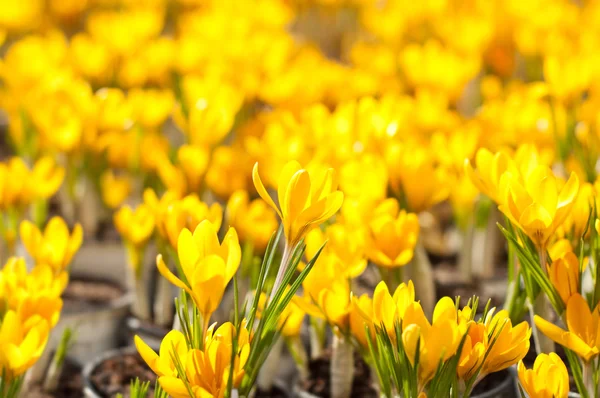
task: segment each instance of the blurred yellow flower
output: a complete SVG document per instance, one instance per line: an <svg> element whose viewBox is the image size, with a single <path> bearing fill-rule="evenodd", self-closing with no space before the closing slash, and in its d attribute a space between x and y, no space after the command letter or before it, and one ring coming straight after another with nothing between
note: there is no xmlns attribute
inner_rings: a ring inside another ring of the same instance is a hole
<svg viewBox="0 0 600 398"><path fill-rule="evenodd" d="M129 257L129 262L135 272L135 276L140 274L143 258L143 249L153 234L155 227L154 215L151 208L147 205L142 203L134 209L128 206L121 207L114 215L113 219L115 227L125 242Z"/></svg>
<svg viewBox="0 0 600 398"><path fill-rule="evenodd" d="M80 224L76 224L71 233L70 233L67 225L63 219L59 217L52 217L43 231L27 220L23 221L20 225L20 237L27 251L33 258L36 264L44 264L48 265L58 274L68 268L74 256L81 246L83 239L83 231Z"/></svg>
<svg viewBox="0 0 600 398"><path fill-rule="evenodd" d="M362 274L367 267L366 246L366 230L354 226L341 223L335 223L326 227L324 231L319 228L312 229L306 236L306 254L308 258L313 258L324 243L325 245L323 251L324 255L331 254L335 255L340 261L344 277L349 278L355 278Z"/></svg>
<svg viewBox="0 0 600 398"><path fill-rule="evenodd" d="M227 203L226 212L226 218L229 224L237 230L241 241L248 242L252 244L254 250L260 253L264 252L271 237L276 230L278 224L275 214L265 201L261 199L249 200L248 193L244 190L238 190L232 195Z"/></svg>
<svg viewBox="0 0 600 398"><path fill-rule="evenodd" d="M486 195L499 204L503 202L499 189L501 176L512 167L516 167L510 158L506 153L501 151L494 154L485 148L480 148L476 154L475 161L476 171L469 161L465 159L465 164L464 168L466 174L474 185L478 188L480 192Z"/></svg>
<svg viewBox="0 0 600 398"><path fill-rule="evenodd" d="M383 202L375 209L368 226L369 230L369 234L367 246L367 254L370 260L379 266L388 267L396 267L406 265L413 257L413 251L418 239L419 231L419 224L418 217L413 213L408 213L403 210L399 211L399 205L395 199L388 199Z"/></svg>
<svg viewBox="0 0 600 398"><path fill-rule="evenodd" d="M102 199L105 205L111 209L114 209L118 207L126 200L130 193L132 188L132 180L125 174L117 175L110 169L104 172L100 177L100 184Z"/></svg>
<svg viewBox="0 0 600 398"><path fill-rule="evenodd" d="M48 324L45 320L41 319L33 325L26 329L22 320L16 312L11 310L4 314L0 328L0 369L9 381L10 380L21 375L36 363L42 354L48 340L49 332L49 328Z"/></svg>
<svg viewBox="0 0 600 398"><path fill-rule="evenodd" d="M409 210L418 213L428 209L432 206L444 200L448 197L450 189L450 183L447 171L443 168L435 165L433 157L426 148L421 147L410 144L402 148L398 157L388 154L388 167L390 172L391 184L394 189L402 194L406 201Z"/></svg>

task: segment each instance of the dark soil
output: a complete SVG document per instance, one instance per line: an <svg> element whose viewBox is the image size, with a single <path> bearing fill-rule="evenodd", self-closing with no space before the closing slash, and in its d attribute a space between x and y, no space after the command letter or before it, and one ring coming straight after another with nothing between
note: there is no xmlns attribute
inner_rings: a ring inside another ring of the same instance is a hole
<svg viewBox="0 0 600 398"><path fill-rule="evenodd" d="M35 385L27 392L26 396L30 398L81 398L83 395L83 378L81 372L81 367L76 363L68 358L67 357L59 381L57 390L51 394L43 391L41 385Z"/></svg>
<svg viewBox="0 0 600 398"><path fill-rule="evenodd" d="M474 279L471 283L461 280L460 274L456 266L447 263L438 265L434 270L434 274L436 291L436 297L440 298L446 296L453 298L460 296L460 306L466 305L469 299L475 295L480 298L478 312L482 312L487 304L487 299L491 300L491 307L500 308L504 303L507 285L505 271L499 270L497 275L494 279L486 280L482 280Z"/></svg>
<svg viewBox="0 0 600 398"><path fill-rule="evenodd" d="M499 372L489 374L478 383L472 391L471 396L485 393L490 391L506 381L506 379L512 377L507 369ZM514 384L510 382L510 391L503 391L501 395L494 396L494 398L506 398L513 397L515 392L514 389Z"/></svg>
<svg viewBox="0 0 600 398"><path fill-rule="evenodd" d="M152 386L153 386L157 377L150 369L142 359L138 353L125 353L125 354L105 360L90 374L91 382L99 395L103 397L113 397L120 392L125 397L129 397L129 387L132 380L139 378L141 382L151 381L151 387L148 395L152 396L153 392Z"/></svg>
<svg viewBox="0 0 600 398"><path fill-rule="evenodd" d="M259 389L257 389L256 393L255 398L288 398L288 394L284 391L278 387L274 386L273 386L270 391L266 391Z"/></svg>
<svg viewBox="0 0 600 398"><path fill-rule="evenodd" d="M68 313L79 312L95 309L106 306L112 301L122 296L124 293L123 289L115 283L105 281L80 278L73 278L68 284L63 294L64 305L63 310Z"/></svg>
<svg viewBox="0 0 600 398"><path fill-rule="evenodd" d="M309 362L309 377L304 386L304 390L312 394L322 398L331 398L330 373L330 362L331 352L327 350L322 357ZM370 370L368 366L357 353L355 354L354 363L355 364L351 398L378 398L378 394L371 386L371 379Z"/></svg>

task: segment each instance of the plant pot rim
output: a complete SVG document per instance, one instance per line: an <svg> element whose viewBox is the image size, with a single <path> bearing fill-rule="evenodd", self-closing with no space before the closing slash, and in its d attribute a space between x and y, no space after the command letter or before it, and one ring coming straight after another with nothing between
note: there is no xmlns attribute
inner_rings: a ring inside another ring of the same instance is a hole
<svg viewBox="0 0 600 398"><path fill-rule="evenodd" d="M100 277L84 274L86 273L80 274L76 272L71 274L70 281L73 280L95 281L113 285L118 287L121 291L121 295L109 301L100 303L94 311L94 313L106 311L111 311L115 309L121 309L124 307L129 307L132 303L135 297L134 293L130 291L127 287L120 283L111 280L107 278ZM72 315L85 314L91 312L87 308L86 310L67 312L63 315Z"/></svg>
<svg viewBox="0 0 600 398"><path fill-rule="evenodd" d="M91 379L91 376L94 370L104 361L126 354L138 353L135 346L128 346L126 347L110 350L98 356L84 366L82 371L83 381L83 393L84 397L93 398L102 398L102 396L94 385Z"/></svg>

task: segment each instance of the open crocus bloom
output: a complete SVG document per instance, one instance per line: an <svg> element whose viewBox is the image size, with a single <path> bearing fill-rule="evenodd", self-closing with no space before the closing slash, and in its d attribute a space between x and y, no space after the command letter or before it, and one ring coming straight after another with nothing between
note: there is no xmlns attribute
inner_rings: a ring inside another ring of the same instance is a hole
<svg viewBox="0 0 600 398"><path fill-rule="evenodd" d="M343 193L337 189L337 183L333 169L319 168L313 171L304 170L297 161L290 161L283 168L280 174L277 187L279 207L275 204L264 186L258 173L258 162L253 169L253 178L254 184L259 194L278 214L282 221L286 238L291 247L295 246L306 234L312 228L333 216L341 207L343 200Z"/></svg>
<svg viewBox="0 0 600 398"><path fill-rule="evenodd" d="M177 246L179 259L184 276L185 281L174 275L165 264L161 256L157 256L157 266L161 274L174 285L183 289L193 298L195 304L202 314L206 323L221 301L226 287L238 269L241 259L241 250L235 229L230 228L224 238L222 243L219 243L216 229L210 221L206 220L198 225L193 234L187 229L183 229L179 237Z"/></svg>
<svg viewBox="0 0 600 398"><path fill-rule="evenodd" d="M600 353L600 333L599 326L600 310L598 307L592 312L589 307L585 298L578 293L574 293L569 299L567 303L566 314L567 331L536 315L534 319L536 325L544 334L557 343L575 352L579 357L588 362Z"/></svg>

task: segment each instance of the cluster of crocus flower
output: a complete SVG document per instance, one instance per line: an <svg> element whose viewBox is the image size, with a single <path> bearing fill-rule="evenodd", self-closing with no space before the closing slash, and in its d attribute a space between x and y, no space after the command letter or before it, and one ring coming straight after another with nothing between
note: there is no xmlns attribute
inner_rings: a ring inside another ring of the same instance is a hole
<svg viewBox="0 0 600 398"><path fill-rule="evenodd" d="M460 310L453 299L445 297L437 301L430 323L419 302L415 300L414 284L410 281L399 285L392 295L384 281L378 284L371 298L365 295L352 298L350 321L352 335L363 348L368 361L374 363L383 394L387 396L403 395L416 397L423 393L430 397L449 392L467 398L476 384L488 374L500 371L516 364L527 354L530 344L531 329L526 321L513 326L506 310L497 311L487 308L481 316L476 316L477 297Z"/></svg>
<svg viewBox="0 0 600 398"><path fill-rule="evenodd" d="M10 257L0 271L0 375L1 396L17 397L22 387L25 374L41 357L46 347L50 333L59 320L63 302L61 296L69 280L68 268L74 255L80 247L82 239L80 226L76 226L71 234L63 219L56 217L50 220L42 232L29 221L23 221L20 225L21 240L33 261L33 266L28 268L23 257Z"/></svg>
<svg viewBox="0 0 600 398"><path fill-rule="evenodd" d="M176 307L178 327L199 334L185 345L196 353L168 366L182 383L164 383L173 395L227 395L231 386L249 393L268 346L277 351L274 336L281 333L304 372L307 359L299 335L306 314L310 323L312 358L323 352L331 328L336 398L348 395L354 349L363 350L382 336L381 321L390 339L423 342L420 362L407 353L417 392L439 393L431 374L438 366L433 339L442 324L450 330L442 363L455 361L461 393L466 393L489 368L461 373L461 363L481 365L477 356L463 358L454 336L477 353L486 352L494 319L454 316L447 299L437 300L429 254L451 259L458 252L461 283L492 276L497 255L492 245L497 219L509 243L509 286L505 309L515 325L529 309L540 363L521 380L527 394L565 395L564 383L539 387L541 376L562 371L545 334L575 354L568 358L580 390L597 391L599 379L594 327L600 294L597 218L599 137L598 116L599 1L536 0L477 1L464 5L454 1L354 0L152 0L4 0L0 4L0 108L8 123L6 136L14 156L0 164L0 232L10 256L18 252L19 239L36 264L45 264L57 278L63 275L84 234L94 239L103 222L112 222L123 240L136 290L134 316L168 327L173 323L172 284L184 291ZM251 372L224 371L216 389L192 384L191 367L201 368L206 339L226 334L210 327L228 290L237 291L229 337L266 327L249 341ZM351 293L374 271L375 279L419 302L423 316L397 330L395 317L386 317L390 304L381 284L373 297ZM146 254L158 251L159 286L148 290ZM54 194L58 193L57 211L75 228L71 234L64 222L52 218L42 232ZM185 318L179 307L187 305L193 316ZM237 307L248 296L249 312ZM450 216L460 235L447 227ZM150 291L159 295L152 309ZM274 242L284 240L280 254Z"/></svg>

